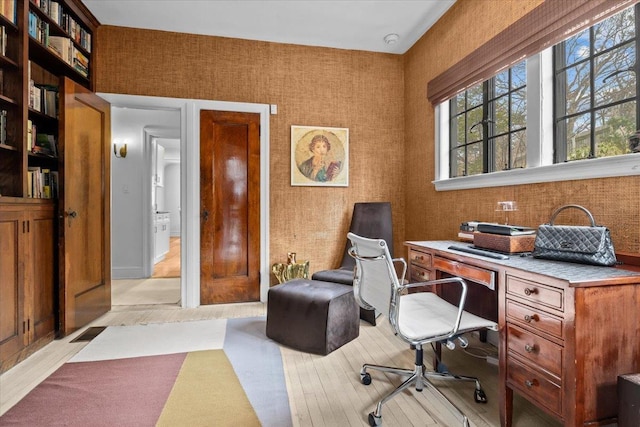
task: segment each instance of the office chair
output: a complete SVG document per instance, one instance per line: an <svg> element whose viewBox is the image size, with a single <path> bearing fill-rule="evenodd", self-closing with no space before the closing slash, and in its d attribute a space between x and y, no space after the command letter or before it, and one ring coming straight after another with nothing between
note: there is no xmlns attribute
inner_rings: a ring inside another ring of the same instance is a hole
<svg viewBox="0 0 640 427"><path fill-rule="evenodd" d="M407 267L406 261L401 258L393 260L384 239L370 239L348 232L348 238L352 245L348 252L356 261L353 285L356 300L361 307L387 313L394 334L415 348L415 365L413 369L405 369L369 364L364 364L360 372L361 382L367 386L372 382L368 369L408 376L405 381L381 400L374 411L369 414L368 421L371 426L380 426L382 422L382 406L400 392L414 384L417 391L422 391L423 386L430 387L442 398L461 416L463 426L469 426L468 418L432 384L431 379L471 381L475 382L475 402L486 403L486 396L477 378L427 371L423 359L423 345L429 343L443 342L450 348L457 338L463 347L467 346L466 340L460 335L467 332L485 328L497 330L497 324L493 322L464 311L464 306L467 290L467 284L462 278L456 277L403 285ZM458 307L447 302L432 292L422 292L419 288L426 285L462 286L462 293ZM393 263L398 262L402 264L402 277L399 278ZM408 289L414 289L418 292L408 293Z"/></svg>
<svg viewBox="0 0 640 427"><path fill-rule="evenodd" d="M393 239L391 205L389 202L361 202L354 204L353 212L351 221L349 231L358 235L371 238L380 238L386 241L390 253L393 253ZM342 258L341 264L337 269L323 270L315 272L311 279L348 285L353 285L353 272L355 265L354 259L347 253L351 245L347 239ZM368 310L361 308L360 313L360 318L376 326L376 314L374 310Z"/></svg>

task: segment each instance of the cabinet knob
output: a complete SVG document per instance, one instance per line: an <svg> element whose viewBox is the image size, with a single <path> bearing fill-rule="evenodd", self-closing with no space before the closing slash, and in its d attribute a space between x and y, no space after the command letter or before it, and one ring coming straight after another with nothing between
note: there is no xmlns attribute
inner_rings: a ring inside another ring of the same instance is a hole
<svg viewBox="0 0 640 427"><path fill-rule="evenodd" d="M524 383L527 388L531 388L537 385L537 381L534 379L532 380L526 380Z"/></svg>
<svg viewBox="0 0 640 427"><path fill-rule="evenodd" d="M524 316L524 320L529 323L536 320L537 318L538 317L534 314L535 315L526 315Z"/></svg>
<svg viewBox="0 0 640 427"><path fill-rule="evenodd" d="M525 288L524 292L525 294L525 295L529 296L537 293L537 289L535 288L529 289L531 288Z"/></svg>
<svg viewBox="0 0 640 427"><path fill-rule="evenodd" d="M526 344L524 348L527 353L531 353L534 352L535 348L535 345Z"/></svg>

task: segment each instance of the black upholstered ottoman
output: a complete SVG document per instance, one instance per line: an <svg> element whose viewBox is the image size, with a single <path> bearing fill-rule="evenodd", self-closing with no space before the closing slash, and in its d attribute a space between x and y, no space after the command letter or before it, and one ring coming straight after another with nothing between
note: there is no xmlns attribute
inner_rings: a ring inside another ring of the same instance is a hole
<svg viewBox="0 0 640 427"><path fill-rule="evenodd" d="M331 352L359 336L359 308L354 298L352 286L306 279L295 279L290 281L271 287L268 294L266 335L277 342L302 351L325 355Z"/></svg>

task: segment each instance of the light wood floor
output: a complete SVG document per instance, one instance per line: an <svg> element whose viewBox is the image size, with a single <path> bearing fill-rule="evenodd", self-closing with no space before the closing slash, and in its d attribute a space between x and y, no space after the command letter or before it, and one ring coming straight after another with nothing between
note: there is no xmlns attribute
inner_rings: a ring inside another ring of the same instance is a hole
<svg viewBox="0 0 640 427"><path fill-rule="evenodd" d="M362 363L366 362L411 368L413 361L413 354L404 343L390 334L385 320L375 327L363 322L357 339L326 356L313 355L282 347L282 352L294 426L367 426L366 417L381 397L400 381L395 377L372 372L373 382L370 386L361 385L359 378L359 371ZM266 315L266 305L262 303L245 303L204 306L192 309L183 309L175 305L120 305L88 326L128 325L207 319L262 316ZM473 400L473 385L468 383L445 384L441 389L469 416L472 427L499 426L497 408L497 368L458 349L452 352L444 350L444 360L452 372L478 375L489 398L488 405L475 404ZM4 413L34 387L81 349L86 343L69 343L85 328L69 336L53 342L18 365L0 376L0 414ZM456 426L461 425L448 409L426 388L421 394L413 390L401 394L384 406L383 414L384 426ZM514 425L518 427L556 427L560 425L522 399L515 398ZM469 349L479 355L496 350L486 344L473 341ZM426 357L430 357L430 351L425 351Z"/></svg>
<svg viewBox="0 0 640 427"><path fill-rule="evenodd" d="M155 264L152 277L156 278L165 277L180 277L180 237L170 237L170 244L169 251L163 260Z"/></svg>

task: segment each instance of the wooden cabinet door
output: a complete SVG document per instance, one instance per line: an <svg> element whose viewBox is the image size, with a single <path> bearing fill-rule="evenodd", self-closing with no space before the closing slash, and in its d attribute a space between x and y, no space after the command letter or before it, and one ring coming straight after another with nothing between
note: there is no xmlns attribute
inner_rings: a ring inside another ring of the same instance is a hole
<svg viewBox="0 0 640 427"><path fill-rule="evenodd" d="M3 361L20 350L26 345L25 338L26 327L23 329L24 307L24 266L23 262L24 246L24 239L23 234L26 230L23 212L0 205L0 361Z"/></svg>
<svg viewBox="0 0 640 427"><path fill-rule="evenodd" d="M54 205L35 208L29 216L29 238L28 267L31 275L30 290L31 297L27 300L30 304L29 316L30 320L30 340L34 341L47 335L55 330L55 288L57 257L57 252L55 230L56 223Z"/></svg>
<svg viewBox="0 0 640 427"><path fill-rule="evenodd" d="M82 327L111 309L110 237L110 105L92 92L65 77L61 85L60 132L60 144L61 164L59 173L61 185L59 200L59 234L60 242L59 261L61 334L66 335Z"/></svg>

